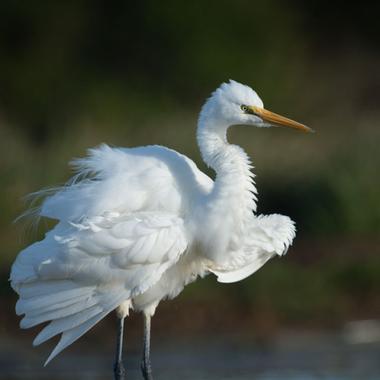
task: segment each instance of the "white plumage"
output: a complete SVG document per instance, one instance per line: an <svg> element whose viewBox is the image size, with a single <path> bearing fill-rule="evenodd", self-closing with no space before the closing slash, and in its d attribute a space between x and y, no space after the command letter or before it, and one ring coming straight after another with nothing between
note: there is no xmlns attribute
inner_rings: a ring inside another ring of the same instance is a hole
<svg viewBox="0 0 380 380"><path fill-rule="evenodd" d="M235 124L266 126L273 124L307 130L307 127L264 110L262 102L252 89L231 80L217 89L203 107L199 120L197 136L203 159L217 173L214 181L200 171L192 160L170 149L160 146L150 146L134 148L112 148L106 145L90 150L88 156L73 162L78 174L69 184L59 189L52 195L48 194L39 211L40 216L58 220L57 225L47 233L44 239L29 246L20 253L12 267L11 284L20 297L15 308L18 315L24 314L20 327L28 328L44 322L50 322L34 340L34 344L39 344L58 334L62 334L60 341L49 357L48 361L77 339L116 307L126 316L129 306L151 317L161 299L175 297L185 285L210 272L215 274L220 282L233 282L242 280L256 271L272 257L285 254L295 235L294 223L287 217L279 215L256 216L256 192L249 158L240 147L229 144L226 137L228 127Z"/></svg>

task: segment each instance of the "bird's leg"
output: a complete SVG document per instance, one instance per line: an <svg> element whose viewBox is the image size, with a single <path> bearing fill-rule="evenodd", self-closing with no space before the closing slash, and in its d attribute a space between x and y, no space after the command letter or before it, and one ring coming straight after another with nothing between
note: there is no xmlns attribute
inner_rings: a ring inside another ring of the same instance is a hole
<svg viewBox="0 0 380 380"><path fill-rule="evenodd" d="M144 340L143 357L142 361L141 366L142 373L145 380L153 380L151 365L150 358L150 340L151 320L151 316L144 313Z"/></svg>
<svg viewBox="0 0 380 380"><path fill-rule="evenodd" d="M117 340L116 351L114 367L114 379L117 380L125 380L125 376L126 372L122 361L123 336L124 328L124 322L125 316L122 317L118 316L118 323Z"/></svg>

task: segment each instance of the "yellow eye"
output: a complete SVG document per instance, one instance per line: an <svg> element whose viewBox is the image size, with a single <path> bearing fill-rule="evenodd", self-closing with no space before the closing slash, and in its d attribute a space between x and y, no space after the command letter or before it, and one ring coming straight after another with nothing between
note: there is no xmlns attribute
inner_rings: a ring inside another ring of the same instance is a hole
<svg viewBox="0 0 380 380"><path fill-rule="evenodd" d="M242 106L240 107L243 112L247 112L248 110L248 106L244 105L240 105Z"/></svg>

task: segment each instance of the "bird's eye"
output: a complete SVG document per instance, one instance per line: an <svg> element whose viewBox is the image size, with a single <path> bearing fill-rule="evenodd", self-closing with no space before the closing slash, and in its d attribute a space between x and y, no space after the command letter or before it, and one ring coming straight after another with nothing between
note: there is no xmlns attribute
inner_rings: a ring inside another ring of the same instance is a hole
<svg viewBox="0 0 380 380"><path fill-rule="evenodd" d="M248 106L244 105L240 105L242 106L240 107L243 112L247 112L248 110Z"/></svg>

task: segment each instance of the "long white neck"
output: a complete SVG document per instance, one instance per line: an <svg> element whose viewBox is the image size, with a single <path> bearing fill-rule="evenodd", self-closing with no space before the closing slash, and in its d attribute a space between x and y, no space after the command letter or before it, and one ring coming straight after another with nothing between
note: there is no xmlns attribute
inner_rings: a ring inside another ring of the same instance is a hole
<svg viewBox="0 0 380 380"><path fill-rule="evenodd" d="M213 191L210 195L209 200L212 209L222 217L228 217L232 216L233 220L230 222L236 225L243 225L256 209L256 190L253 179L254 175L251 171L252 165L248 156L241 147L227 143L227 130L229 126L208 117L202 112L198 124L197 137L198 143L201 153L203 159L208 166L215 170L216 174Z"/></svg>

